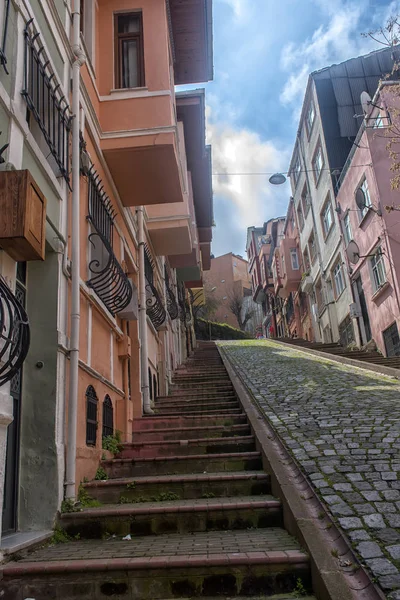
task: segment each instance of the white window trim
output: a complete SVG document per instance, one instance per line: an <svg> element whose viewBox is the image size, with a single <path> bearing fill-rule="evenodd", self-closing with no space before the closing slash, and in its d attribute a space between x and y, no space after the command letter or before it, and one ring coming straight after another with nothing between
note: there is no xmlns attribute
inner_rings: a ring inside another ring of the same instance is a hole
<svg viewBox="0 0 400 600"><path fill-rule="evenodd" d="M385 266L384 257L381 247L378 247L375 252L373 256L369 258L369 264L371 273L371 281L374 293L378 292L387 282L387 275ZM382 268L384 280L380 282L376 279L376 274L379 270L379 266ZM378 260L374 265L373 262L380 253L380 255Z"/></svg>
<svg viewBox="0 0 400 600"><path fill-rule="evenodd" d="M339 259L333 268L332 273L334 282L336 301L346 288L346 284L342 261ZM342 285L338 286L338 281L340 281Z"/></svg>

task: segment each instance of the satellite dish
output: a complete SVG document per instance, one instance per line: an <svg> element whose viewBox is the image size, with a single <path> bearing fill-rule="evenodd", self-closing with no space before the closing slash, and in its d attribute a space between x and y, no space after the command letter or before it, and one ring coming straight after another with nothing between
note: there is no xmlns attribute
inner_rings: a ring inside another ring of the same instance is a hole
<svg viewBox="0 0 400 600"><path fill-rule="evenodd" d="M274 185L280 185L286 182L286 177L281 173L275 173L269 178L269 182Z"/></svg>
<svg viewBox="0 0 400 600"><path fill-rule="evenodd" d="M364 115L368 114L370 110L372 99L368 92L364 91L361 94L360 99Z"/></svg>
<svg viewBox="0 0 400 600"><path fill-rule="evenodd" d="M367 205L366 198L365 194L362 188L359 187L356 192L355 197L356 204L358 208L362 211Z"/></svg>
<svg viewBox="0 0 400 600"><path fill-rule="evenodd" d="M355 241L351 240L348 245L346 250L347 256L351 264L357 264L360 258L359 249L358 245Z"/></svg>

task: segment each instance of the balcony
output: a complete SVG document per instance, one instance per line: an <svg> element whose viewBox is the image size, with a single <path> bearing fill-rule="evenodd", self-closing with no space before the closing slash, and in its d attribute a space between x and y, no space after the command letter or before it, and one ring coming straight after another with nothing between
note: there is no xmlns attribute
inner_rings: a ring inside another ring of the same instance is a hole
<svg viewBox="0 0 400 600"><path fill-rule="evenodd" d="M296 292L301 281L301 274L299 258L299 252L294 239L289 238L285 238L281 240L279 248L280 258L280 262L282 265L282 271L280 275L281 284L280 297L288 297L291 292Z"/></svg>
<svg viewBox="0 0 400 600"><path fill-rule="evenodd" d="M147 228L156 254L162 256L172 256L182 254L186 255L192 252L194 247L193 242L196 238L196 224L193 200L193 194L190 173L184 172L184 181L185 191L183 195L183 202L149 206L147 208Z"/></svg>

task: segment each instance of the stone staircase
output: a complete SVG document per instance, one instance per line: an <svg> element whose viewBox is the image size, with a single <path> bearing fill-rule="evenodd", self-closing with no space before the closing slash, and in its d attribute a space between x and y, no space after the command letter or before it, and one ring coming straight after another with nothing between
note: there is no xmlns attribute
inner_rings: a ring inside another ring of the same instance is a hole
<svg viewBox="0 0 400 600"><path fill-rule="evenodd" d="M98 600L109 598L116 600L141 600L202 597L294 598L311 585L309 558L284 528L281 502L270 494L270 477L263 469L262 458L257 449L255 439L214 344L203 342L186 364L177 371L169 397L157 398L155 415L135 420L133 442L124 445L119 457L101 463L110 478L84 484L86 491L102 504L98 507L62 514L59 523L73 541L40 549L17 561L3 565L0 592L1 600L23 600L27 598L38 600Z"/></svg>

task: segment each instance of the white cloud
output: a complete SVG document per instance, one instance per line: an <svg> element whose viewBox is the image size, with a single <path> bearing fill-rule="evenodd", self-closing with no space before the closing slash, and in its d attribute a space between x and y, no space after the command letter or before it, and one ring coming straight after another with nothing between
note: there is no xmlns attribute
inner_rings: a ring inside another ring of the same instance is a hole
<svg viewBox="0 0 400 600"><path fill-rule="evenodd" d="M280 100L284 105L297 104L302 101L307 81L308 74L317 69L366 53L376 48L376 41L361 36L361 19L366 17L367 4L365 0L361 2L344 2L340 0L328 3L323 0L315 0L316 5L328 16L328 24L319 26L310 37L300 44L288 43L283 49L281 56L281 68L288 72L288 78L280 95Z"/></svg>
<svg viewBox="0 0 400 600"><path fill-rule="evenodd" d="M213 177L214 196L226 200L231 204L230 223L216 223L222 228L227 228L228 233L230 224L236 230L240 227L243 231L250 225L261 225L264 221L285 211L290 193L288 185L277 189L268 182L269 175L262 174L268 172L286 171L290 155L289 148L280 148L272 141L263 141L257 133L244 128L237 128L224 122L215 123L209 107L206 112L208 117L207 130L208 143L212 143L213 172L218 174ZM251 173L254 175L235 175L235 173ZM263 173L255 176L254 173Z"/></svg>

